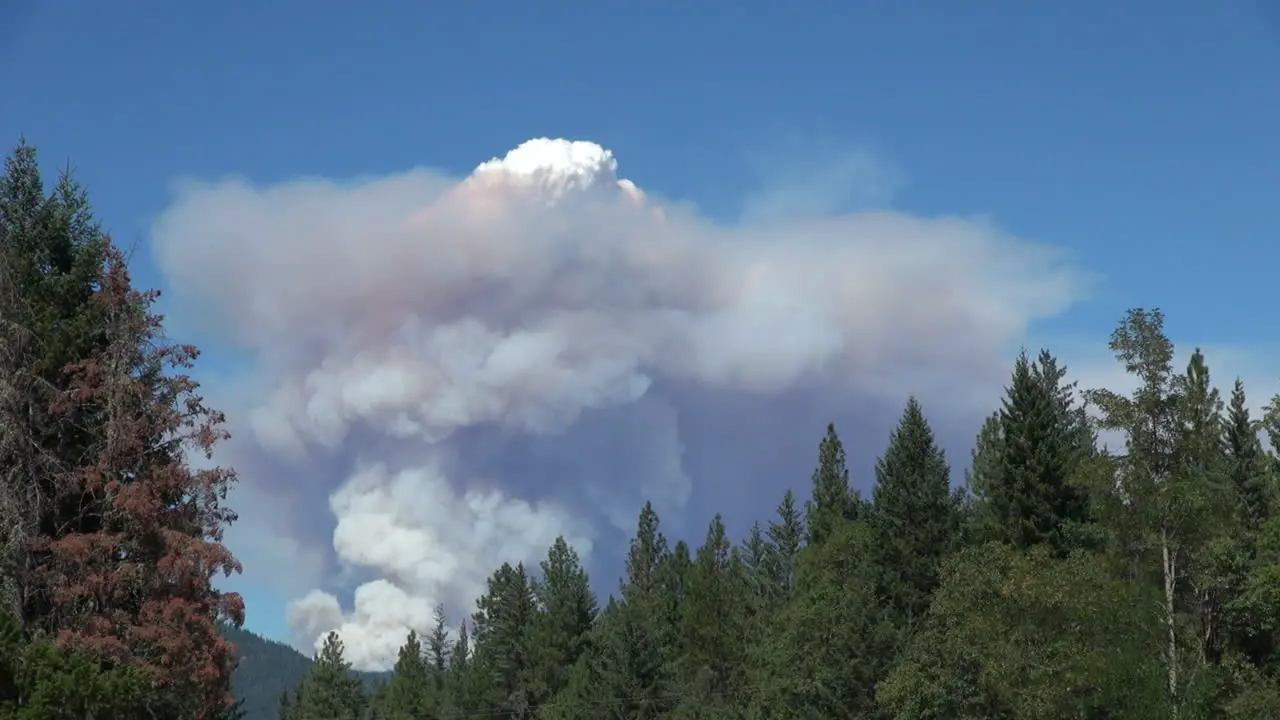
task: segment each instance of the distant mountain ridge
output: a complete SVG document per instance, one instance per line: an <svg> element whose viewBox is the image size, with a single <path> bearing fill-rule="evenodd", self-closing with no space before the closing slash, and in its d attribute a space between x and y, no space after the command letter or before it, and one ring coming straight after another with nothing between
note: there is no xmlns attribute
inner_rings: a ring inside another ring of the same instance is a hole
<svg viewBox="0 0 1280 720"><path fill-rule="evenodd" d="M244 720L275 720L278 716L279 701L282 694L295 688L309 670L312 660L289 645L264 638L248 630L224 626L223 635L237 646L240 661L232 682L233 693L243 704ZM358 673L369 687L384 681L390 673Z"/></svg>

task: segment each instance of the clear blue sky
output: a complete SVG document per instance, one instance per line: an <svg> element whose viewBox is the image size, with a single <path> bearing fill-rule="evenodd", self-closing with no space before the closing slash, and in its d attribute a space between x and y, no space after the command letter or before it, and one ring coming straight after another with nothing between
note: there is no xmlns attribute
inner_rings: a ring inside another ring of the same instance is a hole
<svg viewBox="0 0 1280 720"><path fill-rule="evenodd" d="M47 166L72 161L117 240L145 242L150 219L166 205L174 178L242 174L260 182L307 175L379 174L424 163L461 173L535 135L589 139L615 150L624 174L646 189L697 203L713 215L733 217L751 189L751 158L787 142L820 146L870 143L910 174L895 206L913 213L984 213L1015 234L1065 247L1105 278L1094 299L1040 332L1104 337L1123 307L1164 306L1177 335L1210 344L1273 348L1280 240L1280 4L1275 0L872 2L462 2L126 3L20 0L0 5L0 137L14 142L20 133L39 146ZM136 256L142 281L160 283L145 251Z"/></svg>

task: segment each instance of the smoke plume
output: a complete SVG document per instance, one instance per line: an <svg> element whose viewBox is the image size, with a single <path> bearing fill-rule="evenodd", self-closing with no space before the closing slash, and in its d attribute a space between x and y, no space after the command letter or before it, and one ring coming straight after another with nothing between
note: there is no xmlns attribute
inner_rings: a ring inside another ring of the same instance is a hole
<svg viewBox="0 0 1280 720"><path fill-rule="evenodd" d="M1005 371L1004 353L1034 319L1059 312L1079 295L1081 280L1052 250L1011 238L983 220L874 212L726 225L650 196L618 175L614 156L594 143L538 139L487 162L461 181L426 169L351 182L304 180L263 187L240 180L184 184L154 227L153 246L177 298L179 314L247 363L224 398L238 435L228 452L243 477L235 499L243 520L230 537L252 580L295 597L287 611L296 642L308 647L329 630L339 630L357 668L388 668L408 628L426 629L436 602L456 616L469 610L487 575L503 561L536 563L557 535L566 535L584 557L611 551L625 537L644 498L677 521L702 497L750 494L779 487L783 480L752 477L782 447L814 444L832 406L900 408L907 391L944 399L942 405L968 408L979 389L988 404Z"/></svg>

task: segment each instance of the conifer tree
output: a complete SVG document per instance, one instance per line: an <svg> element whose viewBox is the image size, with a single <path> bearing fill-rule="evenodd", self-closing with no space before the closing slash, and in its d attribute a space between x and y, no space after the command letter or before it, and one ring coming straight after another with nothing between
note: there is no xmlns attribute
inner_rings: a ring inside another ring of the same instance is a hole
<svg viewBox="0 0 1280 720"><path fill-rule="evenodd" d="M417 720L428 717L431 710L430 693L432 686L429 669L424 661L422 645L415 631L410 630L398 654L392 677L380 688L375 704L379 717L385 720Z"/></svg>
<svg viewBox="0 0 1280 720"><path fill-rule="evenodd" d="M956 546L960 528L959 503L949 486L949 467L918 402L910 397L897 428L891 435L889 446L877 463L871 522L876 540L876 556L884 574L886 597L892 602L905 626L910 627L923 617L937 583L941 558Z"/></svg>
<svg viewBox="0 0 1280 720"><path fill-rule="evenodd" d="M727 537L722 519L717 515L711 522L704 542L699 548L690 570L686 594L681 604L679 641L681 648L680 666L686 689L683 695L684 705L697 704L700 713L718 708L718 717L728 717L731 707L727 701L745 684L747 595L742 564ZM692 715L686 707L685 716Z"/></svg>
<svg viewBox="0 0 1280 720"><path fill-rule="evenodd" d="M589 578L576 553L562 537L558 537L549 550L547 558L541 563L542 577L534 589L538 609L530 625L529 644L530 655L529 690L532 703L536 706L546 703L568 686L572 669L587 650L591 631L598 609L596 597L591 588Z"/></svg>
<svg viewBox="0 0 1280 720"><path fill-rule="evenodd" d="M122 254L110 246L96 301L102 310L104 345L68 368L70 387L52 407L56 415L97 424L85 444L85 459L54 476L48 498L68 522L55 533L38 535L30 545L41 561L31 576L46 608L45 627L62 627L61 641L93 651L106 661L136 665L154 673L159 684L170 689L176 712L198 715L224 710L231 702L230 681L236 662L234 648L218 631L219 622L243 623L243 603L237 594L222 594L212 586L213 575L239 572L240 564L221 543L222 531L236 516L221 504L236 476L222 467L195 471L186 462L188 451L209 455L215 443L225 437L221 414L204 407L195 383L183 374L198 354L195 348L162 342L160 318L148 310L156 295L133 290ZM79 518L71 514L72 506L81 508Z"/></svg>
<svg viewBox="0 0 1280 720"><path fill-rule="evenodd" d="M975 440L971 453L970 467L965 471L964 516L966 526L963 531L965 541L970 544L979 544L993 540L1000 541L1007 537L1006 525L999 505L993 502L992 495L1002 492L1000 487L1003 446L1003 435L999 413L994 413L985 419Z"/></svg>
<svg viewBox="0 0 1280 720"><path fill-rule="evenodd" d="M780 609L778 616L763 638L763 647L755 653L762 665L755 680L760 690L752 695L751 717L787 720L836 717L877 718L873 691L900 641L887 605L878 598L879 571L872 559L873 534L865 521L843 523L826 542L805 548L798 565L796 597Z"/></svg>
<svg viewBox="0 0 1280 720"><path fill-rule="evenodd" d="M335 632L330 632L326 637L321 650L316 654L312 667L300 687L296 703L295 720L361 720L366 707L366 700L360 679L351 672L351 664L344 659L344 644Z"/></svg>
<svg viewBox="0 0 1280 720"><path fill-rule="evenodd" d="M297 720L296 700L297 694L297 687L292 690L286 690L282 692L278 702L278 720Z"/></svg>
<svg viewBox="0 0 1280 720"><path fill-rule="evenodd" d="M860 497L850 486L845 451L833 424L828 424L825 436L819 445L819 460L812 478L812 499L806 504L807 542L812 545L820 543L830 536L841 523L856 518L861 505Z"/></svg>
<svg viewBox="0 0 1280 720"><path fill-rule="evenodd" d="M754 609L758 610L770 602L772 580L769 565L769 543L760 522L756 521L752 526L747 537L743 540L740 553L745 579Z"/></svg>
<svg viewBox="0 0 1280 720"><path fill-rule="evenodd" d="M529 634L535 611L533 588L523 563L515 566L505 563L489 579L487 592L477 602L478 609L473 618L473 636L476 642L477 662L484 667L492 685L492 710L516 718L528 717L532 706L525 682L529 668Z"/></svg>
<svg viewBox="0 0 1280 720"><path fill-rule="evenodd" d="M466 716L491 713L492 679L486 664L480 659L465 619L459 627L458 636L451 653L446 692L446 702L442 707L442 715Z"/></svg>
<svg viewBox="0 0 1280 720"><path fill-rule="evenodd" d="M1088 500L1083 490L1070 482L1092 442L1074 399L1073 386L1063 384L1065 371L1046 350L1034 363L1023 352L1015 363L1012 380L998 415L999 463L993 470L986 468L983 488L990 515L996 523L996 538L1023 550L1043 542L1062 554L1071 548L1072 542L1069 536L1073 527L1088 522Z"/></svg>
<svg viewBox="0 0 1280 720"><path fill-rule="evenodd" d="M784 601L790 598L794 592L795 584L796 562L805 537L806 529L805 521L796 505L794 493L788 488L777 510L777 519L770 522L767 532L769 543L769 566L777 601Z"/></svg>
<svg viewBox="0 0 1280 720"><path fill-rule="evenodd" d="M229 682L236 663L234 649L219 633L219 623L241 624L244 610L239 597L212 588L213 575L239 572L239 564L221 544L222 530L236 518L222 503L235 475L226 469L191 470L187 454L205 454L225 435L220 414L204 406L196 384L186 375L198 353L195 348L165 341L161 319L151 309L157 294L134 289L124 257L93 221L85 191L66 172L46 197L33 148L23 142L8 160L0 185L0 312L3 316L0 404L0 461L7 472L0 479L0 592L25 635L51 637L112 668L129 666L149 675L162 696L151 710L179 717L224 718L233 708Z"/></svg>
<svg viewBox="0 0 1280 720"><path fill-rule="evenodd" d="M668 559L672 557L665 536L660 532L658 515L650 503L646 503L639 517L636 536L632 541L626 563L627 574L620 589L621 599L605 610L597 633L599 653L594 698L608 700L602 704L596 701L595 709L599 716L644 720L661 717L671 709L676 686L672 664L673 654L671 644L672 616L672 584L685 572Z"/></svg>
<svg viewBox="0 0 1280 720"><path fill-rule="evenodd" d="M1235 492L1236 512L1240 523L1249 530L1256 530L1263 520L1271 516L1274 499L1272 493L1266 458L1258 438L1258 423L1251 418L1242 381L1237 378L1234 384L1224 425L1224 440L1228 466L1227 473Z"/></svg>
<svg viewBox="0 0 1280 720"><path fill-rule="evenodd" d="M438 698L442 694L450 662L452 651L447 624L447 618L443 604L438 604L434 609L433 615L434 625L431 633L427 639L425 653L428 671Z"/></svg>
<svg viewBox="0 0 1280 720"><path fill-rule="evenodd" d="M52 615L46 593L31 585L29 571L44 559L29 545L38 537L85 522L77 506L69 508L52 502L54 478L82 461L92 428L52 409L55 400L70 387L66 367L82 361L101 345L102 303L93 301L106 259L107 240L92 215L85 190L66 171L47 195L34 147L23 140L7 159L0 181L0 318L0 429L0 466L6 470L0 478L0 599L27 633L37 629L56 634L64 629Z"/></svg>

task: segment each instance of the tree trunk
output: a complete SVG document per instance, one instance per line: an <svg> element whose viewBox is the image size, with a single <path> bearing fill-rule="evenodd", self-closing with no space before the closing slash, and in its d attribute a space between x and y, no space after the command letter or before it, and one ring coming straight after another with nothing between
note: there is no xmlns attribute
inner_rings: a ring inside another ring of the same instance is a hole
<svg viewBox="0 0 1280 720"><path fill-rule="evenodd" d="M1167 530L1162 528L1161 535L1162 565L1165 596L1164 608L1167 637L1168 692L1174 717L1178 717L1178 662L1176 638L1174 597L1176 573L1176 555L1171 552Z"/></svg>

